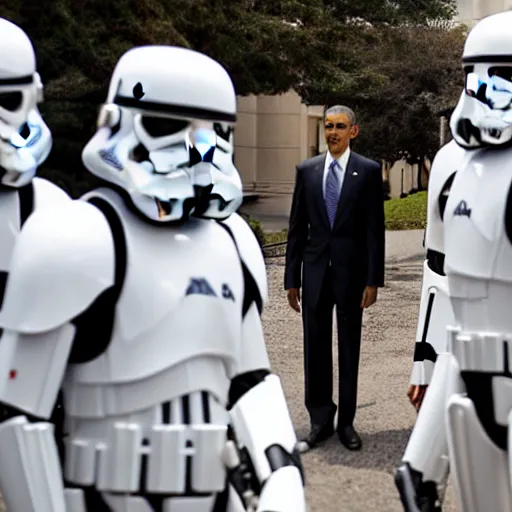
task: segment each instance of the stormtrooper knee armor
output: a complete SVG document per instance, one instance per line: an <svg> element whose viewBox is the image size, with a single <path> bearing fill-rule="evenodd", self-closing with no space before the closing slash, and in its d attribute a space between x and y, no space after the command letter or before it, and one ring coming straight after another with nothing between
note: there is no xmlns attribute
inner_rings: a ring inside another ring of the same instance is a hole
<svg viewBox="0 0 512 512"><path fill-rule="evenodd" d="M0 425L0 487L9 508L31 512L147 512L158 510L177 512L210 512L217 511L300 512L305 510L303 475L296 440L280 381L270 370L260 318L267 296L266 271L260 248L248 225L235 213L242 200L241 180L233 163L233 129L236 118L236 97L230 77L217 62L199 53L176 47L150 46L131 49L122 56L113 73L107 99L100 112L97 132L83 150L84 165L106 185L60 207L34 213L28 220L16 246L0 321L5 334L0 347L0 400L42 419L30 425L22 415ZM59 464L46 423L60 388L63 392L68 433L63 468Z"/></svg>
<svg viewBox="0 0 512 512"><path fill-rule="evenodd" d="M451 119L451 127L455 141L468 152L453 180L444 215L445 271L454 319L448 330L448 350L438 360L430 388L434 388L434 380L443 384L427 392L424 408L430 398L444 401L444 418L440 421L427 411L421 411L417 422L430 423L430 432L440 432L443 425L447 441L450 467L460 511L475 512L483 510L510 510L512 506L509 440L512 419L511 378L509 360L512 325L509 307L512 291L512 153L510 147L512 136L512 37L509 29L512 22L512 12L504 12L484 19L470 32L464 48L465 89ZM424 510L417 501L405 510Z"/></svg>

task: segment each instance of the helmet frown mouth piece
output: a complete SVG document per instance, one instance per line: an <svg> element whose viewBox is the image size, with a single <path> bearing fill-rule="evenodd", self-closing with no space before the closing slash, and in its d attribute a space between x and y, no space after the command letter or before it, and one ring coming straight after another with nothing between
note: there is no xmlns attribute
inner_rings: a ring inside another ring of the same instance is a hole
<svg viewBox="0 0 512 512"><path fill-rule="evenodd" d="M155 198L155 200L158 210L159 218L164 218L169 215L171 214L172 208L172 202L173 201L169 200L166 201Z"/></svg>

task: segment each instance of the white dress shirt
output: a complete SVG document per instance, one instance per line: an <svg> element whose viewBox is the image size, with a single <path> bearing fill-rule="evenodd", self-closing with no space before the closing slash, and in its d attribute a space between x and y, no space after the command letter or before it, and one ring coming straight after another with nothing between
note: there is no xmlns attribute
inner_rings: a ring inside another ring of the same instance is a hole
<svg viewBox="0 0 512 512"><path fill-rule="evenodd" d="M345 175L346 169L350 155L350 148L346 148L348 149L337 159L339 166L336 170L338 174L339 178L339 192L341 189ZM324 168L323 179L323 193L325 199L326 182L330 167L331 163L334 159L328 150L326 156Z"/></svg>

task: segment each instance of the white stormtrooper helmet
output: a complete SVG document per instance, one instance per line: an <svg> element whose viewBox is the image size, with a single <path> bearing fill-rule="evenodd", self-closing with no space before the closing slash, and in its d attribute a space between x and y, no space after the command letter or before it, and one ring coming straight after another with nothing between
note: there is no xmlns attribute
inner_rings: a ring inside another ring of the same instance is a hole
<svg viewBox="0 0 512 512"><path fill-rule="evenodd" d="M243 197L241 179L233 163L233 127L236 120L236 96L232 82L227 72L219 63L203 54L183 48L166 46L146 46L131 49L122 56L115 68L110 84L107 101L102 107L98 119L98 130L83 150L82 157L85 166L95 175L125 190L136 209L147 218L157 222L172 222L186 220L190 215L206 218L225 219L239 208Z"/></svg>
<svg viewBox="0 0 512 512"><path fill-rule="evenodd" d="M42 101L43 86L39 75L36 70L35 54L30 40L21 28L0 17L0 185L17 188L25 185L34 177L38 165L46 159L51 149L52 139L50 131L37 110L37 103Z"/></svg>
<svg viewBox="0 0 512 512"><path fill-rule="evenodd" d="M455 141L464 148L469 149L487 146L498 146L510 144L512 137L512 11L506 11L485 18L475 25L467 38L463 54L463 64L465 72L465 89L451 117L450 126Z"/></svg>

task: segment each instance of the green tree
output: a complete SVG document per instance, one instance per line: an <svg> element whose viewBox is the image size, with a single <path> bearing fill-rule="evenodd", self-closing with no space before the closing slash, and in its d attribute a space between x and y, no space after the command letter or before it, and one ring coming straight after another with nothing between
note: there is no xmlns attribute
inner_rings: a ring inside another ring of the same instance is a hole
<svg viewBox="0 0 512 512"><path fill-rule="evenodd" d="M404 158L413 164L426 158L431 159L439 147L439 115L441 111L454 105L457 101L463 86L463 75L461 60L464 37L464 27L449 29L433 27L415 27L387 31L381 35L379 47L379 59L368 63L368 68L380 78L379 86L369 90L353 92L353 101L361 115L361 120L364 126L359 142L367 154L392 162Z"/></svg>
<svg viewBox="0 0 512 512"><path fill-rule="evenodd" d="M349 0L324 0L324 4L330 11L331 15L343 22L355 18L363 20L375 26L381 25L390 26L419 25L427 25L440 20L451 20L456 13L456 0L360 0L356 2Z"/></svg>
<svg viewBox="0 0 512 512"><path fill-rule="evenodd" d="M33 40L38 60L38 68L45 84L45 101L40 108L54 135L54 150L41 172L49 177L47 169L53 169L53 177L57 176L75 196L83 192L93 178L83 171L80 156L81 149L93 132L98 107L105 99L109 78L118 59L130 47L149 44L167 44L188 47L204 52L220 61L231 73L238 94L272 94L289 91L306 75L334 60L335 50L328 42L329 21L321 0L299 1L221 0L144 0L42 0L36 3L19 0L3 0L2 15L20 25Z"/></svg>
<svg viewBox="0 0 512 512"><path fill-rule="evenodd" d="M328 103L342 99L359 106L367 101L368 109L359 109L363 118L380 93L393 85L392 70L378 65L381 45L392 26L424 27L436 20L449 19L453 11L453 0L282 0L144 0L40 0L34 3L23 0L0 0L2 15L20 25L33 40L38 60L38 67L45 84L45 102L40 108L54 134L54 149L42 173L62 183L74 195L81 193L91 181L89 173L83 173L80 151L93 132L98 107L105 98L109 78L119 57L132 46L151 44L168 44L189 47L206 53L221 62L231 74L238 94L276 94L295 88L308 103Z"/></svg>

